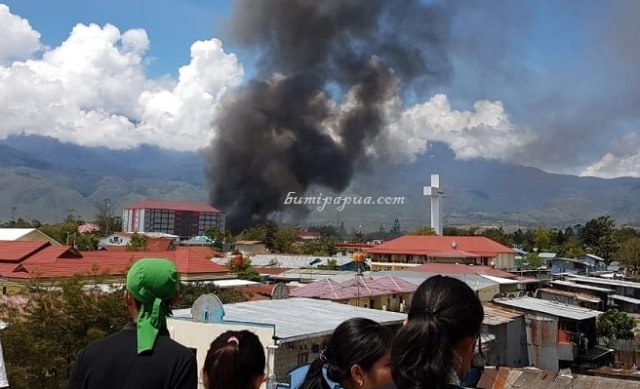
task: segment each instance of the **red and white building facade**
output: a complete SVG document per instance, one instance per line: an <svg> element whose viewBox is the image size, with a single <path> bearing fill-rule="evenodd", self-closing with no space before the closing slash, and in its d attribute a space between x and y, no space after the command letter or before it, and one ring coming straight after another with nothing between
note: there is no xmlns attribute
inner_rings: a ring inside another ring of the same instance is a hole
<svg viewBox="0 0 640 389"><path fill-rule="evenodd" d="M371 256L372 270L401 270L422 265L428 263L453 263L488 266L500 269L510 270L515 267L515 250L485 237L477 236L439 236L435 235L429 236L406 235L366 250Z"/></svg>
<svg viewBox="0 0 640 389"><path fill-rule="evenodd" d="M224 231L225 223L225 217L223 212L207 204L182 202L154 200L145 200L124 208L122 219L123 232L158 232L175 235L184 238L202 235L210 228L217 228Z"/></svg>

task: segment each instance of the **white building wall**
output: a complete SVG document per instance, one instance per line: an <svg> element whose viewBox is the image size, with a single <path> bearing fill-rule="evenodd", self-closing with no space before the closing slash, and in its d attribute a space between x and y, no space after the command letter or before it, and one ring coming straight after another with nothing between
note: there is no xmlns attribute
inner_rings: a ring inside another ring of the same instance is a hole
<svg viewBox="0 0 640 389"><path fill-rule="evenodd" d="M202 381L202 377L201 373L208 350L212 341L224 332L231 330L235 331L248 330L256 334L265 348L265 354L267 362L266 370L267 376L274 373L274 356L273 349L267 348L274 344L273 337L275 334L275 327L260 326L241 323L201 323L188 320L183 320L168 318L167 325L171 338L185 346L196 350L199 379L199 389L205 389ZM263 384L260 389L265 389L267 385Z"/></svg>

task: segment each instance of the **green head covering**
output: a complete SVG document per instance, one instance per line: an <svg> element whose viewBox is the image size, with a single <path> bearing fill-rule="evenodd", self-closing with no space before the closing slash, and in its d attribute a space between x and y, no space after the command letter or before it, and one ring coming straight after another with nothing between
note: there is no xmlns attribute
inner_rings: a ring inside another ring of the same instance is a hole
<svg viewBox="0 0 640 389"><path fill-rule="evenodd" d="M159 330L166 327L166 317L172 314L165 302L171 299L176 294L178 283L178 275L177 270L173 262L167 259L149 258L143 258L132 266L127 275L126 288L130 295L141 304L137 321L137 348L138 354L153 349Z"/></svg>

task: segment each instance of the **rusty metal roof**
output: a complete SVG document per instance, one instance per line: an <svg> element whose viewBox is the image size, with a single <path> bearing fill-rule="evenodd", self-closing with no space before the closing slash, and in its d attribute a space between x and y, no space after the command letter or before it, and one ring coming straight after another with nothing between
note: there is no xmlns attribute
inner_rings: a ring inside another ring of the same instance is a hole
<svg viewBox="0 0 640 389"><path fill-rule="evenodd" d="M493 302L500 305L505 305L518 310L532 311L547 314L553 316L576 320L584 320L594 318L602 314L603 312L580 307L567 304L530 297L520 297L516 298L502 298L494 299Z"/></svg>
<svg viewBox="0 0 640 389"><path fill-rule="evenodd" d="M498 306L487 302L483 302L484 314L483 324L487 325L492 326L510 323L517 318L525 315L521 312L517 311L507 308Z"/></svg>
<svg viewBox="0 0 640 389"><path fill-rule="evenodd" d="M476 387L480 389L527 389L531 388L538 389L598 389L602 388L611 389L640 389L640 381L618 379L596 376L574 375L567 375L556 372L546 371L533 368L491 368L487 367Z"/></svg>

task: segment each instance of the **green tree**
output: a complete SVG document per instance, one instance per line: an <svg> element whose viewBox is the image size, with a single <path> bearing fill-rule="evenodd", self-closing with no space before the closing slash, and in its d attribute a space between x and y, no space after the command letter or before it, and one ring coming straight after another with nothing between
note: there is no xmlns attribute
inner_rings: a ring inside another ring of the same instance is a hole
<svg viewBox="0 0 640 389"><path fill-rule="evenodd" d="M39 230L62 244L73 245L75 236L77 233L78 226L81 224L79 220L75 219L72 215L69 215L64 222L53 224L46 224L41 226Z"/></svg>
<svg viewBox="0 0 640 389"><path fill-rule="evenodd" d="M278 253L287 253L291 251L291 246L297 239L300 233L300 229L294 228L289 227L287 228L279 228L274 231L273 238L273 244L272 251Z"/></svg>
<svg viewBox="0 0 640 389"><path fill-rule="evenodd" d="M617 252L616 256L619 260L631 273L636 274L640 266L640 237L630 237L621 243Z"/></svg>
<svg viewBox="0 0 640 389"><path fill-rule="evenodd" d="M408 233L411 235L436 235L436 232L432 229L434 228L423 226L425 227L420 227Z"/></svg>
<svg viewBox="0 0 640 389"><path fill-rule="evenodd" d="M179 299L174 305L174 309L190 308L198 297L202 295L211 293L217 295L223 304L248 301L248 296L241 291L234 289L222 289L210 283L198 282L191 282L187 283L181 283Z"/></svg>
<svg viewBox="0 0 640 389"><path fill-rule="evenodd" d="M251 264L251 260L247 257L245 257L240 254L236 254L227 264L231 272L236 273L238 278L250 281L254 281L258 282L263 280L256 268Z"/></svg>
<svg viewBox="0 0 640 389"><path fill-rule="evenodd" d="M95 216L95 222L100 228L100 236L106 236L114 232L121 231L122 227L121 218L115 215L115 206L109 198L95 204L96 211Z"/></svg>
<svg viewBox="0 0 640 389"><path fill-rule="evenodd" d="M212 241L211 247L215 249L221 251L226 251L229 245L233 243L233 237L231 233L227 230L221 230L217 228L211 228L205 231L205 235L209 237Z"/></svg>
<svg viewBox="0 0 640 389"><path fill-rule="evenodd" d="M75 237L75 246L78 250L83 251L95 251L98 247L99 239L96 235L92 234L77 234Z"/></svg>
<svg viewBox="0 0 640 389"><path fill-rule="evenodd" d="M505 233L502 227L498 228L489 228L483 231L480 235L502 244L509 247L514 245L514 241L510 236Z"/></svg>
<svg viewBox="0 0 640 389"><path fill-rule="evenodd" d="M634 337L633 329L635 328L635 321L633 317L626 313L616 309L612 309L597 317L596 327L598 336L605 337L609 339L633 339Z"/></svg>
<svg viewBox="0 0 640 389"><path fill-rule="evenodd" d="M36 282L32 286L36 292L23 295L26 304L19 306L5 304L0 307L0 317L8 325L2 332L2 342L6 367L12 389L49 388L64 388L77 354L90 342L117 331L130 319L123 301L123 294L120 288L115 293L92 292L84 290L80 277L75 277L61 281L56 289L41 289ZM105 281L98 277L92 283L102 283Z"/></svg>
<svg viewBox="0 0 640 389"><path fill-rule="evenodd" d="M551 240L551 234L549 230L544 228L539 227L534 230L533 236L534 244L538 251L538 252L547 250L550 248Z"/></svg>
<svg viewBox="0 0 640 389"><path fill-rule="evenodd" d="M132 234L132 235L130 240L126 247L127 252L128 251L145 251L147 248L147 239L144 235L136 233Z"/></svg>
<svg viewBox="0 0 640 389"><path fill-rule="evenodd" d="M526 269L538 269L545 266L544 262L537 253L533 252L529 252L531 253L526 254L523 259L523 267Z"/></svg>
<svg viewBox="0 0 640 389"><path fill-rule="evenodd" d="M586 223L580 232L580 241L586 246L588 250L604 259L607 265L613 260L613 256L618 249L618 243L615 239L614 235L615 227L615 222L608 216L601 216Z"/></svg>
<svg viewBox="0 0 640 389"><path fill-rule="evenodd" d="M321 236L320 238L312 241L306 242L305 243L302 248L302 253L307 255L322 256L332 256L336 255L338 251L337 246L337 240L335 237Z"/></svg>
<svg viewBox="0 0 640 389"><path fill-rule="evenodd" d="M396 218L393 223L392 227L391 227L390 231L392 234L397 235L401 234L401 226L399 221L400 220Z"/></svg>

